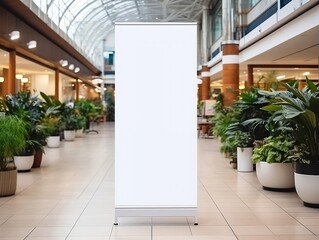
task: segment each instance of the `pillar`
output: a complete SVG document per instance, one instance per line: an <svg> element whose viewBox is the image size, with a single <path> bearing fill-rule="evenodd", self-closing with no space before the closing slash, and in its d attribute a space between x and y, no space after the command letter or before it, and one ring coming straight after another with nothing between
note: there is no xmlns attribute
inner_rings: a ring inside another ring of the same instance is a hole
<svg viewBox="0 0 319 240"><path fill-rule="evenodd" d="M202 99L202 84L200 83L197 84L197 90L198 88L197 93L197 97L198 101L201 101ZM200 79L202 82L201 77L201 71L197 71L197 75L198 79Z"/></svg>
<svg viewBox="0 0 319 240"><path fill-rule="evenodd" d="M223 44L223 53L222 60L223 68L222 79L223 85L224 103L223 101L224 106L229 106L233 104L238 98L239 90L239 57L238 55L239 51L238 47L238 43L228 41L227 43Z"/></svg>
<svg viewBox="0 0 319 240"><path fill-rule="evenodd" d="M234 26L236 26L236 19L234 11L234 7L235 1L229 0L223 0L222 3L222 10L223 36L222 49L223 53L222 58L223 71L222 75L223 89L224 98L223 102L224 106L228 106L238 99L239 89L239 42L234 40L235 36L235 31Z"/></svg>
<svg viewBox="0 0 319 240"><path fill-rule="evenodd" d="M16 51L13 50L9 52L9 68L5 70L4 71L4 75L5 79L4 84L4 95L11 94L15 93L16 89Z"/></svg>
<svg viewBox="0 0 319 240"><path fill-rule="evenodd" d="M202 60L203 65L207 63L208 59L208 46L207 42L208 38L208 9L205 5L203 8L202 17L202 37L201 52Z"/></svg>
<svg viewBox="0 0 319 240"><path fill-rule="evenodd" d="M211 95L210 90L210 72L209 67L204 65L205 66L202 66L201 76L202 76L201 93L201 99L199 100L205 100L210 99Z"/></svg>
<svg viewBox="0 0 319 240"><path fill-rule="evenodd" d="M79 79L76 79L76 84L75 82L76 86L75 84L76 94L76 101L80 100L79 99Z"/></svg>
<svg viewBox="0 0 319 240"><path fill-rule="evenodd" d="M252 65L248 65L247 74L247 88L250 88L254 86L254 80L253 71L253 67Z"/></svg>
<svg viewBox="0 0 319 240"><path fill-rule="evenodd" d="M55 72L55 93L54 98L55 100L59 100L59 83L60 85L59 76L60 72L59 69L56 69Z"/></svg>

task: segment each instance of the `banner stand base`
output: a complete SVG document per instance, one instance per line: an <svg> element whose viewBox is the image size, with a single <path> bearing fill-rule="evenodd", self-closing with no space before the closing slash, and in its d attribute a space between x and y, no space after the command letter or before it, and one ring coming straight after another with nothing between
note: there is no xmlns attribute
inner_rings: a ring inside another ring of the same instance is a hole
<svg viewBox="0 0 319 240"><path fill-rule="evenodd" d="M115 208L115 220L114 225L118 225L118 218L121 217L193 217L194 219L194 225L198 225L197 218L197 207L188 207L186 208Z"/></svg>

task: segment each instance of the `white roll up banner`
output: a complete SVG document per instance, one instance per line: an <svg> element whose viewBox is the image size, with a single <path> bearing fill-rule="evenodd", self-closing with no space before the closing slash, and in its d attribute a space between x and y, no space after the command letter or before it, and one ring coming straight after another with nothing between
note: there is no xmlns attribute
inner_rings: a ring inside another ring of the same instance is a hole
<svg viewBox="0 0 319 240"><path fill-rule="evenodd" d="M118 217L133 216L191 216L196 217L197 203L197 23L116 23L115 28L115 100L116 104L115 113L115 221L116 225Z"/></svg>

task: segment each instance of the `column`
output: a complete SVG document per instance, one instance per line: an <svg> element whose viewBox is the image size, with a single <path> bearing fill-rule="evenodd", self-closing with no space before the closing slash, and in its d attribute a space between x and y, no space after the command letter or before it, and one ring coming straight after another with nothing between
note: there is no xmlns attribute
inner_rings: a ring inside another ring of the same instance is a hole
<svg viewBox="0 0 319 240"><path fill-rule="evenodd" d="M210 71L208 66L204 65L203 64L201 74L202 78L201 91L201 99L199 100L205 100L210 99L210 94L211 96L210 89Z"/></svg>
<svg viewBox="0 0 319 240"><path fill-rule="evenodd" d="M54 98L55 100L59 100L59 73L60 73L59 69L56 69L55 72L55 93Z"/></svg>
<svg viewBox="0 0 319 240"><path fill-rule="evenodd" d="M224 106L229 106L233 103L238 99L239 89L239 68L238 43L233 42L233 44L229 40L228 43L224 43L223 46L223 54L222 58L223 70L222 76L223 86L224 102Z"/></svg>
<svg viewBox="0 0 319 240"><path fill-rule="evenodd" d="M223 101L224 106L228 106L238 99L239 89L239 47L239 41L234 40L235 36L235 31L234 27L235 25L234 8L233 4L236 4L231 0L223 0L222 3L222 10L223 32L223 37L222 48L223 54L222 58L223 70L222 77L223 85L224 103Z"/></svg>
<svg viewBox="0 0 319 240"><path fill-rule="evenodd" d="M252 65L248 65L247 74L247 88L250 88L254 86L254 80L253 71L253 67Z"/></svg>
<svg viewBox="0 0 319 240"><path fill-rule="evenodd" d="M5 95L15 93L16 89L16 85L15 87L16 81L16 51L12 50L9 54L9 68L5 71L4 72L5 77L4 92Z"/></svg>
<svg viewBox="0 0 319 240"><path fill-rule="evenodd" d="M202 84L200 83L197 84L197 90L198 88L197 93L197 97L198 101L201 101L202 99ZM201 71L197 71L197 75L198 79L200 79L202 82L201 77Z"/></svg>
<svg viewBox="0 0 319 240"><path fill-rule="evenodd" d="M207 63L208 59L208 46L207 42L208 36L207 38L208 26L208 9L205 5L203 8L202 17L202 49L201 47L202 54L201 52L202 59L202 63L205 64Z"/></svg>
<svg viewBox="0 0 319 240"><path fill-rule="evenodd" d="M79 99L79 81L78 80L80 79L76 79L76 84L75 82L76 86L75 84L76 94L76 101L80 100Z"/></svg>

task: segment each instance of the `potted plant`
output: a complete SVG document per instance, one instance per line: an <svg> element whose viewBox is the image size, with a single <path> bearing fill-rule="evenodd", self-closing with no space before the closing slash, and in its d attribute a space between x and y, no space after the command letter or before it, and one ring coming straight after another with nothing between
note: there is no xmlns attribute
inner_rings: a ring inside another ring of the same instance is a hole
<svg viewBox="0 0 319 240"><path fill-rule="evenodd" d="M41 125L45 127L46 135L46 143L49 148L58 148L60 145L60 118L56 116L45 116L42 120Z"/></svg>
<svg viewBox="0 0 319 240"><path fill-rule="evenodd" d="M74 105L75 111L86 118L86 125L87 133L91 132L95 132L98 133L98 131L91 128L90 124L97 121L97 118L101 115L103 108L100 102L98 105L98 103L90 101L91 100L81 99L83 100L76 101Z"/></svg>
<svg viewBox="0 0 319 240"><path fill-rule="evenodd" d="M263 140L259 140L255 141L255 145L253 151L252 157L252 161L256 164L256 171L257 177L259 181L262 185L264 190L281 191L293 191L295 186L294 181L294 169L292 161L289 157L292 149L293 149L295 141L289 134L282 134L278 136L269 136Z"/></svg>
<svg viewBox="0 0 319 240"><path fill-rule="evenodd" d="M34 155L35 151L41 151L43 154L43 145L45 138L42 131L38 126L42 117L43 117L44 113L43 103L41 99L36 95L32 96L30 91L22 91L15 94L7 95L5 101L8 107L8 115L14 115L21 119L25 124L27 131L27 139L26 146L24 150L17 153L17 154L14 158L15 164L18 171L30 171L34 161Z"/></svg>
<svg viewBox="0 0 319 240"><path fill-rule="evenodd" d="M45 112L44 116L41 121L41 127L42 125L45 129L47 137L46 139L47 147L52 148L58 148L60 145L60 138L62 126L61 125L61 111L64 107L64 104L63 104L58 100L53 99L47 95L43 92L40 92L41 97L44 99L44 104Z"/></svg>
<svg viewBox="0 0 319 240"><path fill-rule="evenodd" d="M253 171L253 165L251 159L253 143L252 137L250 132L238 121L233 123L232 123L227 127L225 131L225 135L227 136L227 141L232 143L236 152L237 170L241 172L249 172Z"/></svg>
<svg viewBox="0 0 319 240"><path fill-rule="evenodd" d="M297 193L303 201L305 206L314 207L319 207L319 192L318 188L319 184L319 104L319 91L316 85L307 78L306 80L307 85L303 90L299 90L296 82L290 84L286 83L281 84L286 88L287 91L283 91L263 92L263 94L268 94L274 98L274 102L265 108L265 110L276 112L282 118L295 124L293 135L296 143L291 153L290 159L295 161L295 185Z"/></svg>
<svg viewBox="0 0 319 240"><path fill-rule="evenodd" d="M237 170L241 172L250 172L254 170L254 168L253 164L251 160L253 148L253 140L250 133L245 131L243 131L239 130L235 132L235 136L234 138L237 149Z"/></svg>
<svg viewBox="0 0 319 240"><path fill-rule="evenodd" d="M62 111L61 115L61 119L64 131L64 139L67 141L74 141L75 137L75 131L77 127L77 117L74 111L74 109L68 106L65 106Z"/></svg>
<svg viewBox="0 0 319 240"><path fill-rule="evenodd" d="M14 116L8 116L4 117L0 117L0 171L0 197L9 196L15 194L17 181L17 170L14 165L13 158L16 152L20 152L25 148L26 142L26 131L25 124L21 120Z"/></svg>
<svg viewBox="0 0 319 240"><path fill-rule="evenodd" d="M78 114L76 114L76 128L75 137L82 137L83 135L84 130L86 126L86 117L82 115Z"/></svg>

